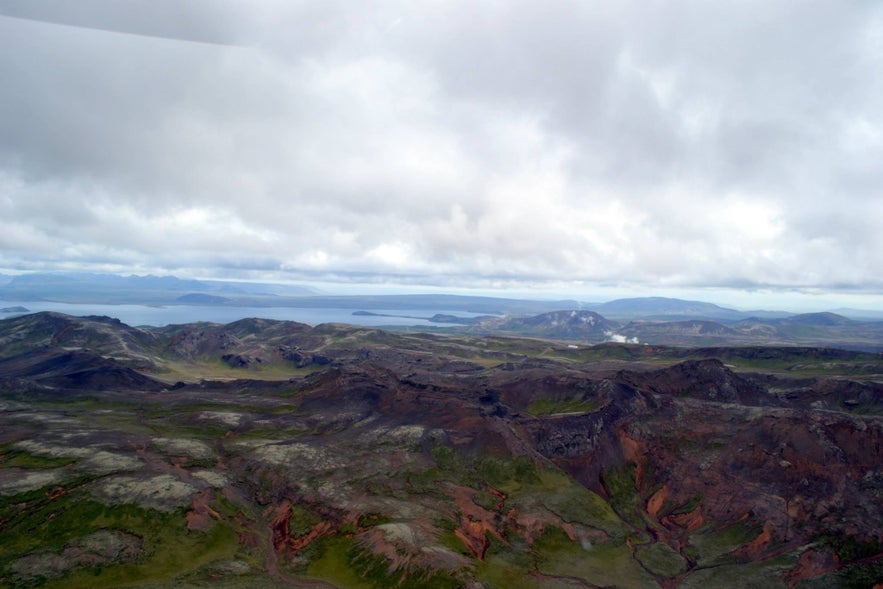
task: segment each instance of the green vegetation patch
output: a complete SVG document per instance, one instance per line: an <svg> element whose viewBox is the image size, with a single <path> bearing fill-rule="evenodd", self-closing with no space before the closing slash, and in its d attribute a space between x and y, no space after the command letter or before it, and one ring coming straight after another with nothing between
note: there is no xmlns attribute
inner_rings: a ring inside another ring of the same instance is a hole
<svg viewBox="0 0 883 589"><path fill-rule="evenodd" d="M480 490L487 484L506 494L505 508L514 507L529 512L541 505L565 521L601 530L612 536L625 536L631 529L602 497L582 486L561 470L541 467L526 457L506 458L486 457L472 457L442 444L434 444L430 451L438 467L419 474L408 474L414 492L422 490L420 480L428 483L427 491L438 491L435 482L439 480L448 480ZM500 498L479 492L476 497L478 504L491 511L495 510Z"/></svg>
<svg viewBox="0 0 883 589"><path fill-rule="evenodd" d="M654 574L666 577L673 577L685 571L687 567L686 561L674 550L662 541L637 547L635 556L647 570Z"/></svg>
<svg viewBox="0 0 883 589"><path fill-rule="evenodd" d="M823 543L836 553L841 562L851 562L872 557L883 552L883 543L874 538L860 538L839 534L830 533L822 538Z"/></svg>
<svg viewBox="0 0 883 589"><path fill-rule="evenodd" d="M503 488L511 494L510 504L514 506L524 505L527 511L531 511L533 505L540 504L560 517L565 522L580 524L602 530L612 536L624 536L631 530L603 498L579 484L563 472L549 469L543 469L538 472L537 480L528 482L516 482Z"/></svg>
<svg viewBox="0 0 883 589"><path fill-rule="evenodd" d="M594 411L599 408L600 404L596 400L576 399L561 400L549 399L539 399L534 401L528 406L527 411L533 415L539 416L568 413L582 413Z"/></svg>
<svg viewBox="0 0 883 589"><path fill-rule="evenodd" d="M0 468L44 469L48 469L64 467L75 463L80 459L69 457L47 457L35 455L22 450L11 448L10 443L0 449Z"/></svg>
<svg viewBox="0 0 883 589"><path fill-rule="evenodd" d="M794 567L797 563L797 553L789 553L770 560L729 565L715 566L711 568L701 568L691 573L678 585L678 589L705 589L710 587L749 589L785 589L789 586L783 579L783 574Z"/></svg>
<svg viewBox="0 0 883 589"><path fill-rule="evenodd" d="M536 555L530 551L518 550L496 543L490 547L484 561L478 562L475 576L488 587L494 589L507 589L515 587L526 589L539 589L541 583L534 577L529 575L536 570Z"/></svg>
<svg viewBox="0 0 883 589"><path fill-rule="evenodd" d="M222 522L217 522L206 532L188 531L183 512L165 514L128 505L108 506L87 498L80 492L74 491L55 496L39 493L20 495L0 506L0 571L8 571L11 564L28 555L38 553L59 553L69 544L101 530L116 531L134 535L143 541L144 555L136 562L81 569L64 576L64 586L72 588L86 587L93 589L152 582L167 582L218 559L231 558L238 548L238 537L230 527ZM30 579L29 584L39 583L40 579Z"/></svg>
<svg viewBox="0 0 883 589"><path fill-rule="evenodd" d="M462 582L449 573L419 569L402 569L392 570L389 561L384 557L375 555L359 547L355 539L338 536L329 536L312 543L308 548L310 561L306 569L306 576L328 581L341 588L354 589L386 589L393 586L402 589L455 589L462 586Z"/></svg>
<svg viewBox="0 0 883 589"><path fill-rule="evenodd" d="M796 585L796 589L828 589L834 587L848 589L863 589L883 583L883 561L879 560L848 565L839 570L830 572L820 576L805 580Z"/></svg>
<svg viewBox="0 0 883 589"><path fill-rule="evenodd" d="M606 542L584 546L580 543L573 541L560 529L553 529L547 531L534 546L538 556L538 569L542 574L569 577L577 577L597 586L609 586L611 581L616 579L616 587L624 589L643 589L659 587L654 579L632 556L630 549L624 540Z"/></svg>
<svg viewBox="0 0 883 589"><path fill-rule="evenodd" d="M622 519L639 527L643 527L643 519L640 514L641 500L635 481L636 464L630 463L605 471L602 475L602 481L610 496L610 505Z"/></svg>
<svg viewBox="0 0 883 589"><path fill-rule="evenodd" d="M697 564L701 566L708 566L726 561L725 555L755 538L761 531L760 527L748 522L741 522L716 530L700 530L690 535L690 544L695 548Z"/></svg>
<svg viewBox="0 0 883 589"><path fill-rule="evenodd" d="M302 505L293 505L291 508L291 514L289 518L289 526L290 533L293 538L298 538L306 535L312 530L314 526L322 522L322 518L307 507Z"/></svg>

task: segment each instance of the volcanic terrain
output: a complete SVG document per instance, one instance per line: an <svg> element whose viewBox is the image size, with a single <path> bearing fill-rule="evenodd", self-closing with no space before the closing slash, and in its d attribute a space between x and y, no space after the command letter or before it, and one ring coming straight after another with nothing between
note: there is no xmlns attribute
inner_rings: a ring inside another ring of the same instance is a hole
<svg viewBox="0 0 883 589"><path fill-rule="evenodd" d="M695 587L876 587L883 582L883 354L813 347L668 347L494 336L400 333L336 324L318 326L253 318L225 325L207 323L135 329L111 318L38 313L0 321L0 586L7 587L540 587L690 588ZM602 316L562 312L552 318L573 337L576 329L610 330Z"/></svg>

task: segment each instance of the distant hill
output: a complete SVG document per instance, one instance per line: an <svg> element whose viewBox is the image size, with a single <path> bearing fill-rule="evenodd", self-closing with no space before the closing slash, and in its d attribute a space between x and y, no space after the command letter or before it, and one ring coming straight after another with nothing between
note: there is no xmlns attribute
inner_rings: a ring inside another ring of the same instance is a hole
<svg viewBox="0 0 883 589"><path fill-rule="evenodd" d="M835 346L847 349L874 351L883 351L883 321L859 322L831 313L810 313L785 318L763 319L754 317L727 324L707 319L683 319L665 320L642 318L625 323L614 321L596 312L583 310L562 310L536 315L485 320L467 329L474 333L496 333L583 341L593 343L607 341L661 345L696 346L767 345Z"/></svg>
<svg viewBox="0 0 883 589"><path fill-rule="evenodd" d="M841 315L829 312L822 312L818 313L809 313L792 316L781 321L782 324L797 324L819 326L839 326L854 323L854 321Z"/></svg>
<svg viewBox="0 0 883 589"><path fill-rule="evenodd" d="M583 339L591 341L603 341L608 337L610 332L618 328L620 324L607 319L595 312L583 310L567 310L550 312L528 317L516 317L484 321L479 324L478 330L487 330L509 332L525 335L572 339Z"/></svg>
<svg viewBox="0 0 883 589"><path fill-rule="evenodd" d="M306 287L297 286L183 279L172 276L124 276L109 274L81 273L30 273L11 277L5 284L0 279L0 300L34 301L38 300L71 303L123 304L175 304L183 293L211 295L242 299L243 304L253 304L255 300L282 295L292 297L315 295L315 291Z"/></svg>
<svg viewBox="0 0 883 589"><path fill-rule="evenodd" d="M717 338L731 338L740 336L739 331L713 321L703 320L681 320L664 322L658 321L636 321L628 324L621 331L624 335L641 338L645 341L654 337L660 340L674 337Z"/></svg>
<svg viewBox="0 0 883 589"><path fill-rule="evenodd" d="M653 319L671 319L675 318L735 321L751 316L761 316L769 318L787 317L790 313L771 311L754 311L746 312L720 306L712 303L663 297L638 297L636 298L625 298L588 306L592 310L612 319L632 319L636 318Z"/></svg>
<svg viewBox="0 0 883 589"><path fill-rule="evenodd" d="M190 293L176 298L176 302L184 304L209 305L222 304L230 301L230 298L202 293Z"/></svg>
<svg viewBox="0 0 883 589"><path fill-rule="evenodd" d="M853 309L855 308L840 308L838 309L833 309L832 312L851 319L858 320L883 320L883 310Z"/></svg>

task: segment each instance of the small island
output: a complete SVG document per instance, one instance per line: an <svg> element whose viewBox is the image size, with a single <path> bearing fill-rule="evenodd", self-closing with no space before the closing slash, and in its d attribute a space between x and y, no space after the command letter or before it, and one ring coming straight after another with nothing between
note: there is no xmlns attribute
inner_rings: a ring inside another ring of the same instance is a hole
<svg viewBox="0 0 883 589"><path fill-rule="evenodd" d="M10 307L0 308L0 313L8 314L19 313L28 313L31 311L27 308L22 306L14 306Z"/></svg>

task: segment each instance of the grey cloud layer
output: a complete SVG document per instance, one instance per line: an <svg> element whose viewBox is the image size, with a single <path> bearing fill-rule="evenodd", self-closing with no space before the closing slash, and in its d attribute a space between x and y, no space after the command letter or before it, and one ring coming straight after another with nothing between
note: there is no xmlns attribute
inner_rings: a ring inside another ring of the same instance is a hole
<svg viewBox="0 0 883 589"><path fill-rule="evenodd" d="M720 2L502 3L292 2L132 2L125 13L107 9L112 3L17 2L1 3L0 28L0 266L26 268L89 266L104 269L284 275L375 273L467 282L491 277L678 285L767 285L883 289L882 231L883 83L879 75L883 50L883 10L874 3Z"/></svg>

